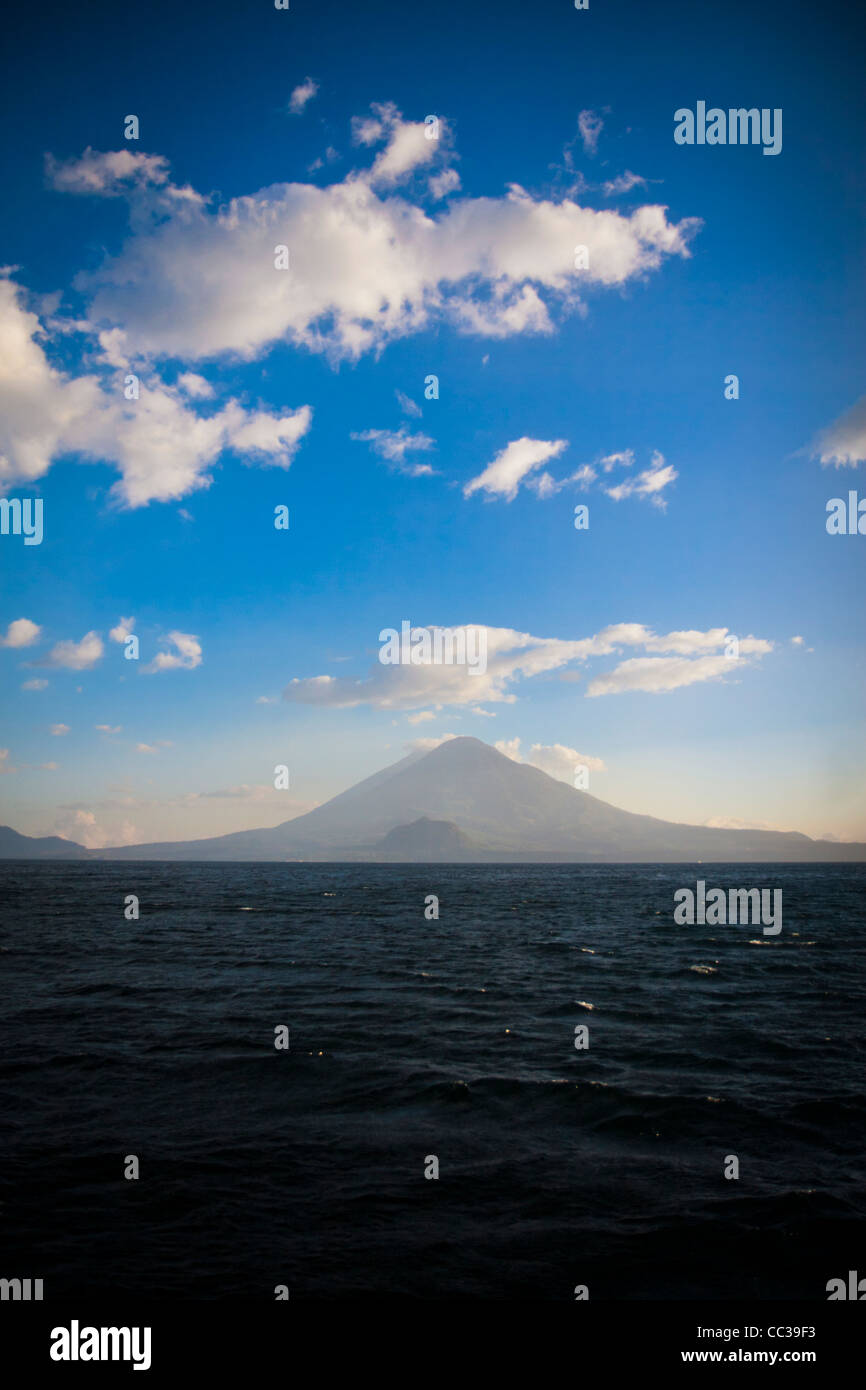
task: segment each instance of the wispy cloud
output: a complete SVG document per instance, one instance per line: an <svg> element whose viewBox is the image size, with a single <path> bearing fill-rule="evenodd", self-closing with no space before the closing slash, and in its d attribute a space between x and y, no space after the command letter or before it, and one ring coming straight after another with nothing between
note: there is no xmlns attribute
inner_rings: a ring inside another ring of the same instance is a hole
<svg viewBox="0 0 866 1390"><path fill-rule="evenodd" d="M619 622L592 636L575 640L539 637L509 629L486 627L487 658L485 671L471 671L468 666L440 664L398 665L374 663L365 679L355 679L325 675L292 679L282 693L286 701L329 708L349 708L363 705L390 710L421 710L515 702L515 689L533 678L564 672L567 667L616 654L635 647L653 655L626 660L612 671L593 678L585 693L592 697L632 690L660 693L691 684L736 676L751 663L772 650L772 642L750 636L739 639L738 660L724 654L732 638L726 626L705 631L684 629L658 635L643 624Z"/></svg>
<svg viewBox="0 0 866 1390"><path fill-rule="evenodd" d="M403 413L418 418L422 416L422 410L420 406L403 392L398 389L395 392L395 396Z"/></svg>
<svg viewBox="0 0 866 1390"><path fill-rule="evenodd" d="M634 463L635 458L634 451L630 449L612 453L603 457L598 461L600 466L605 473L609 473L615 468L619 466L626 467L631 467Z"/></svg>
<svg viewBox="0 0 866 1390"><path fill-rule="evenodd" d="M525 438L509 443L481 474L471 480L462 490L467 497L479 489L484 490L491 498L498 497L510 502L515 498L521 485L533 491L542 500L550 498L572 485L585 491L598 481L601 472L608 475L614 468L633 466L635 454L629 449L604 456L594 464L584 464L571 474L557 479L549 471L537 472L541 465L560 454L567 446L566 440L548 441ZM650 467L634 477L615 485L603 484L602 491L616 502L627 497L646 498L662 510L667 504L662 492L679 476L673 465L666 465L663 455L654 450Z"/></svg>
<svg viewBox="0 0 866 1390"><path fill-rule="evenodd" d="M587 689L587 697L593 697L630 692L667 693L693 684L719 680L737 674L737 669L750 657L758 658L772 650L772 642L749 637L739 641L739 659L733 660L723 652L701 655L632 658L623 662L613 671L592 680ZM702 643L696 648L701 651Z"/></svg>
<svg viewBox="0 0 866 1390"><path fill-rule="evenodd" d="M855 467L866 459L866 396L864 396L820 434L812 450L812 456L818 458L822 466Z"/></svg>
<svg viewBox="0 0 866 1390"><path fill-rule="evenodd" d="M578 122L578 129L585 153L593 157L597 152L599 138L604 125L603 119L595 112L585 108L579 113Z"/></svg>
<svg viewBox="0 0 866 1390"><path fill-rule="evenodd" d="M671 465L666 464L663 456L657 449L652 456L651 466L636 476L613 486L607 486L602 489L609 497L616 501L635 496L648 499L654 506L664 510L667 503L663 493L678 477L677 470Z"/></svg>
<svg viewBox="0 0 866 1390"><path fill-rule="evenodd" d="M202 660L202 648L198 637L174 630L161 640L164 646L173 647L175 650L164 650L158 653L152 662L144 668L145 672L154 673L183 669L192 670L199 666Z"/></svg>
<svg viewBox="0 0 866 1390"><path fill-rule="evenodd" d="M288 105L291 114L301 114L309 103L316 95L318 91L318 83L308 76L304 82L295 87L291 93Z"/></svg>
<svg viewBox="0 0 866 1390"><path fill-rule="evenodd" d="M411 476L433 475L435 471L429 464L415 464L407 462L406 455L415 452L425 452L435 448L435 441L430 437L422 433L411 434L405 425L397 430L371 429L362 432L352 433L351 438L356 441L369 443L376 454L401 472Z"/></svg>
<svg viewBox="0 0 866 1390"><path fill-rule="evenodd" d="M623 174L602 183L602 190L606 196L615 196L627 193L638 187L646 186L647 180L627 169Z"/></svg>
<svg viewBox="0 0 866 1390"><path fill-rule="evenodd" d="M508 444L481 473L464 486L463 493L466 498L481 489L491 498L500 497L509 502L515 498L520 486L533 472L550 459L559 456L567 446L568 440L549 441L534 439L525 436Z"/></svg>
<svg viewBox="0 0 866 1390"><path fill-rule="evenodd" d="M165 157L140 153L126 149L116 151L100 152L87 147L81 156L63 162L48 154L45 161L46 177L51 186L58 191L80 194L97 194L103 196L119 196L136 188L152 187L171 189L175 195L182 193L169 183L169 163Z"/></svg>

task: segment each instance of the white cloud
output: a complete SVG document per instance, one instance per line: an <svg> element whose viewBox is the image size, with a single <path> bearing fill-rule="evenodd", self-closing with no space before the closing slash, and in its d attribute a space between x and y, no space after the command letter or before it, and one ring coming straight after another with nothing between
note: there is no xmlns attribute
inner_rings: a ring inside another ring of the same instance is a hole
<svg viewBox="0 0 866 1390"><path fill-rule="evenodd" d="M598 473L591 465L585 464L580 467L567 481L575 483L582 488L588 488L597 479Z"/></svg>
<svg viewBox="0 0 866 1390"><path fill-rule="evenodd" d="M39 691L47 688L49 682L44 679L31 679L22 683L21 689L29 691Z"/></svg>
<svg viewBox="0 0 866 1390"><path fill-rule="evenodd" d="M90 849L100 849L110 845L128 845L139 842L139 836L135 826L130 821L124 821L119 832L112 833L100 826L94 813L85 809L76 809L62 812L55 821L55 830L64 838L72 840Z"/></svg>
<svg viewBox="0 0 866 1390"><path fill-rule="evenodd" d="M8 764L9 752L11 751L7 748L0 748L0 775L14 773L18 769Z"/></svg>
<svg viewBox="0 0 866 1390"><path fill-rule="evenodd" d="M528 475L551 458L558 457L567 446L567 440L547 441L523 437L509 443L494 459L484 471L464 486L463 493L466 498L481 488L492 497L500 496L509 502L515 498L521 483Z"/></svg>
<svg viewBox="0 0 866 1390"><path fill-rule="evenodd" d="M293 460L301 441L311 428L312 412L311 406L306 405L277 417L263 412L248 413L243 420L231 426L228 436L231 447L242 455L245 463L253 462L288 468Z"/></svg>
<svg viewBox="0 0 866 1390"><path fill-rule="evenodd" d="M495 742L494 746L499 752L513 760L519 762L521 761L520 748L521 739L518 736L510 740L499 740Z"/></svg>
<svg viewBox="0 0 866 1390"><path fill-rule="evenodd" d="M489 299L474 300L467 298L455 302L453 314L459 327L478 336L494 338L504 338L524 333L539 334L551 334L554 330L546 305L536 289L529 284L516 289L503 279L493 285Z"/></svg>
<svg viewBox="0 0 866 1390"><path fill-rule="evenodd" d="M128 371L129 359L126 343L126 336L123 330L119 328L98 331L96 337L101 358L108 365ZM52 326L56 327L58 331L63 331L63 320L55 320ZM86 332L92 331L90 325L82 324L80 330Z"/></svg>
<svg viewBox="0 0 866 1390"><path fill-rule="evenodd" d="M140 753L149 754L156 754L158 750L157 746L145 743L146 742L140 742L136 744L136 751Z"/></svg>
<svg viewBox="0 0 866 1390"><path fill-rule="evenodd" d="M400 122L392 130L386 147L377 157L371 172L372 183L393 184L400 182L406 174L420 165L430 163L437 152L435 142L426 136L424 123Z"/></svg>
<svg viewBox="0 0 866 1390"><path fill-rule="evenodd" d="M439 737L434 737L420 738L410 741L406 746L409 751L430 751L444 743L460 736L452 733L447 733Z"/></svg>
<svg viewBox="0 0 866 1390"><path fill-rule="evenodd" d="M46 158L46 172L49 183L58 191L82 194L117 195L133 186L154 185L169 185L169 165L166 157L133 152L127 149L100 153L88 147L80 157L59 163L50 154Z"/></svg>
<svg viewBox="0 0 866 1390"><path fill-rule="evenodd" d="M634 452L630 449L602 457L596 465L584 464L569 476L558 479L546 471L539 474L535 470L550 457L557 456L567 445L567 441L542 441L523 438L508 445L481 475L473 479L463 489L464 497L481 488L493 496L502 496L509 501L513 500L521 484L535 492L541 500L553 497L571 484L583 490L589 489L599 476L599 469L608 474L616 467L631 467L634 462ZM615 501L631 496L648 499L661 509L667 504L661 493L679 476L673 466L665 464L663 456L654 450L650 467L642 473L615 486L603 486L603 491Z"/></svg>
<svg viewBox="0 0 866 1390"><path fill-rule="evenodd" d="M421 711L414 714L410 714L407 718L408 723L415 725L422 722L433 721L436 717L435 711Z"/></svg>
<svg viewBox="0 0 866 1390"><path fill-rule="evenodd" d="M568 746L560 744L549 745L533 744L528 755L524 758L520 751L521 738L497 741L495 747L514 761L528 764L537 768L558 780L574 785L575 770L579 767L584 767L592 771L606 771L606 766L602 759L589 755L583 754Z"/></svg>
<svg viewBox="0 0 866 1390"><path fill-rule="evenodd" d="M38 640L41 630L39 625L26 618L20 618L9 623L5 637L0 637L0 646L12 648L22 648L32 645Z"/></svg>
<svg viewBox="0 0 866 1390"><path fill-rule="evenodd" d="M341 158L338 151L329 145L325 151L324 155L315 159L307 168L307 172L311 173L323 168L327 164L333 163Z"/></svg>
<svg viewBox="0 0 866 1390"><path fill-rule="evenodd" d="M303 112L309 101L313 99L318 91L318 85L312 78L307 77L304 82L293 89L289 101L289 111L293 114L299 114Z"/></svg>
<svg viewBox="0 0 866 1390"><path fill-rule="evenodd" d="M122 726L111 726L107 724L98 724L93 727L98 731L104 732L110 734L116 734L121 732Z"/></svg>
<svg viewBox="0 0 866 1390"><path fill-rule="evenodd" d="M19 290L8 278L0 278L0 486L31 481L43 476L57 457L71 453L115 465L121 476L111 490L114 501L131 508L156 500L172 500L210 484L209 467L229 448L251 460L288 467L304 434L310 429L312 411L308 405L276 416L263 411L246 411L233 401L211 416L197 415L180 389L164 385L157 376L143 376L140 399L126 402L114 374L71 377L51 365L37 337L44 334L38 317L21 306Z"/></svg>
<svg viewBox="0 0 866 1390"><path fill-rule="evenodd" d="M161 651L150 664L143 669L147 672L158 672L177 669L190 670L200 666L202 658L202 649L198 637L173 630L162 640L163 644L167 643L174 647L174 651Z"/></svg>
<svg viewBox="0 0 866 1390"><path fill-rule="evenodd" d="M411 476L432 475L435 471L429 464L411 464L406 461L406 454L411 452L426 451L435 448L435 441L429 436L422 434L411 434L406 426L402 426L396 431L373 429L350 434L353 440L370 444L374 452L394 466L400 471Z"/></svg>
<svg viewBox="0 0 866 1390"><path fill-rule="evenodd" d="M610 473L616 466L630 467L633 465L635 457L633 450L629 449L619 452L615 452L603 457L599 460L599 464L605 473Z"/></svg>
<svg viewBox="0 0 866 1390"><path fill-rule="evenodd" d="M634 188L640 186L646 186L647 180L641 176L637 175L627 169L623 174L618 176L611 180L605 181L602 185L602 190L606 196L614 196L630 192Z"/></svg>
<svg viewBox="0 0 866 1390"><path fill-rule="evenodd" d="M422 416L422 408L404 393L398 389L394 393L403 413L417 418Z"/></svg>
<svg viewBox="0 0 866 1390"><path fill-rule="evenodd" d="M51 735L56 736L64 736L70 732L70 726L63 723L56 723L51 726L50 731Z"/></svg>
<svg viewBox="0 0 866 1390"><path fill-rule="evenodd" d="M663 510L666 506L666 500L663 496L663 490L676 480L678 473L672 465L666 465L662 454L656 450L652 456L651 467L633 478L616 485L603 489L610 498L617 501L634 496L647 498L656 506Z"/></svg>
<svg viewBox="0 0 866 1390"><path fill-rule="evenodd" d="M68 448L67 439L75 433L85 419L98 411L99 388L95 378L85 376L74 381L50 366L42 348L35 340L42 327L36 315L26 312L19 304L17 289L8 278L0 278L0 483L9 484L37 479L46 472L53 458Z"/></svg>
<svg viewBox="0 0 866 1390"><path fill-rule="evenodd" d="M369 146L385 142L385 148L379 153L368 176L371 184L396 185L418 167L429 164L448 151L446 123L440 117L438 138L432 138L425 123L406 121L393 103L372 105L374 117L355 118L353 122L354 143Z"/></svg>
<svg viewBox="0 0 866 1390"><path fill-rule="evenodd" d="M668 653L685 656L702 655L719 651L734 637L725 626L704 631L691 629L673 631L667 634L656 636L640 625L633 625L632 643L644 646L647 651L658 653ZM756 639L751 635L737 640L737 648L740 655L763 655L771 652L773 644L763 639Z"/></svg>
<svg viewBox="0 0 866 1390"><path fill-rule="evenodd" d="M578 122L578 127L584 150L588 154L593 156L597 153L598 140L604 124L600 116L592 110L585 109L579 113Z"/></svg>
<svg viewBox="0 0 866 1390"><path fill-rule="evenodd" d="M772 642L750 636L739 639L739 659L729 659L723 652L731 636L725 626L708 631L680 630L659 636L641 623L613 624L591 637L576 640L546 639L509 629L486 627L487 653L486 671L473 674L467 666L439 664L389 665L376 661L365 679L340 678L327 675L291 679L282 696L288 702L335 708L348 708L364 705L393 711L513 703L517 697L512 688L521 681L565 670L566 666L616 654L623 648L641 648L647 652L672 654L626 660L610 672L595 677L585 692L590 697L631 689L657 692L737 674L753 659L772 651Z"/></svg>
<svg viewBox="0 0 866 1390"><path fill-rule="evenodd" d="M556 494L563 485L555 480L551 474L546 471L540 474L535 474L525 479L525 486L536 493L542 501Z"/></svg>
<svg viewBox="0 0 866 1390"><path fill-rule="evenodd" d="M866 459L866 396L864 396L820 434L811 454L819 459L822 466L855 467Z"/></svg>
<svg viewBox="0 0 866 1390"><path fill-rule="evenodd" d="M190 372L186 372L179 375L177 379L177 386L187 395L195 399L211 399L215 393L212 385L205 378L198 374Z"/></svg>
<svg viewBox="0 0 866 1390"><path fill-rule="evenodd" d="M700 224L694 218L670 224L663 206L645 205L626 216L613 209L592 210L571 200L537 198L513 184L505 196L455 199L434 216L393 188L400 179L437 157L448 158L445 139L426 140L422 122L405 122L391 106L356 124L356 140L365 145L387 142L371 168L324 187L299 182L276 184L220 205L171 193L159 167L154 185L134 184L133 232L122 251L79 282L92 295L91 318L105 329L120 326L141 355L179 357L187 361L231 352L251 359L279 340L351 360L445 319L465 332L496 336L552 330L550 311L555 302L566 312L579 308L584 290L618 288L659 268L666 256L688 256L688 243ZM290 246L291 271L274 270L274 245ZM575 268L574 248L581 243L590 249L589 268ZM158 215L145 218L140 209L147 187Z"/></svg>
<svg viewBox="0 0 866 1390"><path fill-rule="evenodd" d="M56 643L47 657L38 664L74 670L90 669L100 660L104 653L104 645L97 631L89 631L80 641L66 640Z"/></svg>
<svg viewBox="0 0 866 1390"><path fill-rule="evenodd" d="M135 617L121 617L116 626L110 629L109 634L110 640L116 643L124 643L135 628Z"/></svg>
<svg viewBox="0 0 866 1390"><path fill-rule="evenodd" d="M666 693L695 683L718 680L725 676L734 674L740 662L730 659L722 653L691 658L683 657L654 657L634 658L624 661L613 671L593 680L586 691L589 697L635 691Z"/></svg>
<svg viewBox="0 0 866 1390"><path fill-rule="evenodd" d="M793 645L802 646L805 639L801 635L792 636L790 640Z"/></svg>
<svg viewBox="0 0 866 1390"><path fill-rule="evenodd" d="M429 181L429 189L433 198L438 201L461 188L461 181L457 171L452 168L446 168L440 173L431 177Z"/></svg>
<svg viewBox="0 0 866 1390"><path fill-rule="evenodd" d="M576 767L581 767L600 772L607 771L603 759L582 753L568 746L557 743L553 745L533 744L526 760L531 765L547 773L558 780L564 781L573 786Z"/></svg>

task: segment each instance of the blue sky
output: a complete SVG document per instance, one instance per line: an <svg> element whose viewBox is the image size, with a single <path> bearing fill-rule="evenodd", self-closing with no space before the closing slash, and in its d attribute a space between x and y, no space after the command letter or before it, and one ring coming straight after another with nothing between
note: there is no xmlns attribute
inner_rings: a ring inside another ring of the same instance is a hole
<svg viewBox="0 0 866 1390"><path fill-rule="evenodd" d="M578 755L591 769L590 791L625 808L690 822L747 823L863 840L863 537L826 534L826 501L861 489L866 452L862 35L848 7L769 4L690 10L632 4L369 6L293 1L288 12L257 6L44 7L15 21L3 86L4 280L0 321L0 472L7 497L44 499L43 543L2 535L3 820L28 834L61 833L94 845L202 835L279 822L311 807L426 740L472 733L569 781ZM491 654L487 677L460 681L432 667L407 684L377 661L379 631L401 624L487 627ZM673 112L697 104L783 110L783 147L676 145ZM133 618L139 661L108 634ZM719 663L729 635L741 640L740 660ZM273 789L277 763L290 766L290 790ZM273 268L275 244L289 245L289 271ZM123 399L127 374L140 377L140 400ZM575 269L575 244L589 245L590 269ZM126 115L139 116L140 139L124 139ZM289 531L273 527L278 504L290 507ZM579 503L589 506L589 530L572 525ZM739 399L724 398L727 374L739 376ZM440 118L439 140L425 139L426 116ZM424 399L428 375L439 377L439 399Z"/></svg>

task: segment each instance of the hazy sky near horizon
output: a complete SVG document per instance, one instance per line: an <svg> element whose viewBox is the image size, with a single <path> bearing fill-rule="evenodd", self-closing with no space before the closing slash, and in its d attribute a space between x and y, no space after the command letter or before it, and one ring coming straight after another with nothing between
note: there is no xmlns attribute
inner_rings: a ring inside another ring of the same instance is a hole
<svg viewBox="0 0 866 1390"><path fill-rule="evenodd" d="M185 838L272 824L301 813L428 740L471 733L570 782L577 759L589 765L592 793L627 809L681 821L764 826L864 841L864 535L828 535L827 500L866 495L863 18L845 4L734 3L724 7L558 3L316 4L58 5L12 16L4 66L0 310L0 480L5 497L43 499L43 542L0 535L1 820L30 835L60 833L92 846ZM413 678L377 662L380 630L402 624L487 627L488 672L475 678L429 666ZM782 147L675 144L674 112L698 105L782 110ZM124 632L139 637L140 660L124 659ZM274 790L275 765L290 767L290 790ZM589 529L574 529L576 505L589 507ZM289 530L274 528L277 506L289 507ZM138 116L139 139L125 139L127 116Z"/></svg>

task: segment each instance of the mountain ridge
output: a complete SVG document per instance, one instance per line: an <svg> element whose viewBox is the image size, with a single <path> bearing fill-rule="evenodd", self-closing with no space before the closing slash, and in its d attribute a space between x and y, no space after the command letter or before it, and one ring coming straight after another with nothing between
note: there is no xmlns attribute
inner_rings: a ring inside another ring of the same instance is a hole
<svg viewBox="0 0 866 1390"><path fill-rule="evenodd" d="M0 825L0 859L31 858L85 858L89 854L85 847L73 841L65 840L60 836L30 837L21 834L10 827Z"/></svg>
<svg viewBox="0 0 866 1390"><path fill-rule="evenodd" d="M94 859L371 861L393 852L386 838L397 830L405 832L420 822L449 823L460 839L451 838L462 854L474 853L479 862L841 862L866 860L866 845L819 841L795 831L740 830L688 825L626 811L555 779L533 766L516 762L477 738L461 737L448 740L426 753L416 751L349 788L309 812L270 828L235 832L199 840L158 842L93 850L75 846L72 857ZM408 862L425 862L418 831L403 837ZM0 857L17 857L6 853L0 840Z"/></svg>

